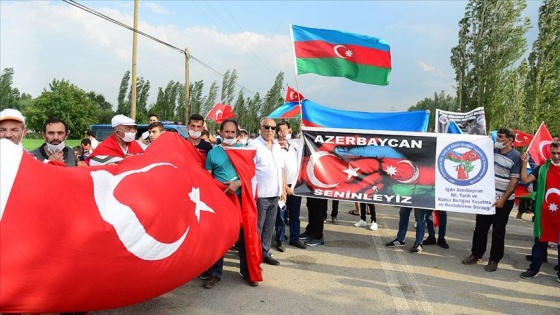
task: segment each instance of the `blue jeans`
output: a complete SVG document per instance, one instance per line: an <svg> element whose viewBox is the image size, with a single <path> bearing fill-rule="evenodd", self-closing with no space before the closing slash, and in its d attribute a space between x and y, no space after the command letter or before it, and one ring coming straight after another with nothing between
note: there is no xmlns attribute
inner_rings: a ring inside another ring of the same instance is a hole
<svg viewBox="0 0 560 315"><path fill-rule="evenodd" d="M293 195L288 195L286 201L286 205L283 209L279 209L278 212L275 225L276 229L276 242L284 242L287 240L285 227L286 227L285 221L287 216L289 217L290 238L290 242L296 242L299 240L300 232L300 217L301 205L302 197Z"/></svg>
<svg viewBox="0 0 560 315"><path fill-rule="evenodd" d="M439 222L438 237L443 239L446 235L447 213L446 211L438 211ZM435 232L433 218L433 210L429 210L427 211L426 220L428 235L431 237L435 237Z"/></svg>
<svg viewBox="0 0 560 315"><path fill-rule="evenodd" d="M235 245L237 246L240 262L240 273L244 276L248 276L248 270L246 252L245 248L244 231L243 229L240 229L239 237ZM224 257L222 257L207 270L210 274L220 278L223 272L224 262Z"/></svg>
<svg viewBox="0 0 560 315"><path fill-rule="evenodd" d="M271 246L272 240L272 235L274 231L275 227L275 223L279 205L278 206L279 197L271 197L269 198L258 198L257 200L258 218L257 222L258 224L257 228L261 238L262 249L263 255L270 255L269 252Z"/></svg>
<svg viewBox="0 0 560 315"><path fill-rule="evenodd" d="M399 213L399 229L397 235L397 240L403 243L407 232L410 215L413 209L408 207L401 207ZM417 221L416 236L415 244L422 244L424 236L425 230L425 221L427 210L425 209L414 209Z"/></svg>

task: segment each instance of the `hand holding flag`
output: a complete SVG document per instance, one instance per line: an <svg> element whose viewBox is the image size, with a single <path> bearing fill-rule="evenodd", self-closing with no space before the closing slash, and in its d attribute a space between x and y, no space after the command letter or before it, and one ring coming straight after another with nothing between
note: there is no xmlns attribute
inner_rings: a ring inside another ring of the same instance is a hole
<svg viewBox="0 0 560 315"><path fill-rule="evenodd" d="M546 161L546 160L551 158L550 151L550 144L554 141L544 122L542 122L533 138L529 144L528 151L534 161L538 165L543 165Z"/></svg>

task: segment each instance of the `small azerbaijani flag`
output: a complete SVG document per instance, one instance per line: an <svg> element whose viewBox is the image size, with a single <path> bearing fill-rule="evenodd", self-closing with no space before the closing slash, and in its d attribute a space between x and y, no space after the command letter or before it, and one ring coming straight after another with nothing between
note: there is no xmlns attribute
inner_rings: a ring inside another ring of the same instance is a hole
<svg viewBox="0 0 560 315"><path fill-rule="evenodd" d="M378 85L388 85L391 68L391 62L390 47L383 39L362 35L333 30L318 29L292 25L291 29L293 40L296 70L297 74L313 73L326 76L344 77L357 82Z"/></svg>
<svg viewBox="0 0 560 315"><path fill-rule="evenodd" d="M302 94L298 92L294 89L288 86L284 104L279 107L267 116L269 118L297 118L301 117L301 102L306 98Z"/></svg>

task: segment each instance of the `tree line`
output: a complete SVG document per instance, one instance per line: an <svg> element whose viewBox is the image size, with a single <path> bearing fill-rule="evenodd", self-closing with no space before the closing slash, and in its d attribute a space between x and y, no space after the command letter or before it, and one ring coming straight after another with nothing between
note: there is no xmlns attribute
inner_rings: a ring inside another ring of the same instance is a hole
<svg viewBox="0 0 560 315"><path fill-rule="evenodd" d="M467 112L478 107L485 107L487 129L494 130L503 127L510 127L531 133L535 133L542 120L546 123L551 134L556 135L560 134L560 125L557 120L560 115L560 31L560 0L544 0L539 10L538 24L538 35L527 58L522 58L527 52L527 43L525 36L531 25L529 19L521 17L526 5L526 0L504 0L500 1L480 0L470 0L466 7L465 15L459 22L458 44L451 51L451 64L455 71L456 96L447 95L443 92L435 93L433 98L425 98L408 110L429 109L434 113L435 109L463 112ZM435 125L432 118L431 126Z"/></svg>

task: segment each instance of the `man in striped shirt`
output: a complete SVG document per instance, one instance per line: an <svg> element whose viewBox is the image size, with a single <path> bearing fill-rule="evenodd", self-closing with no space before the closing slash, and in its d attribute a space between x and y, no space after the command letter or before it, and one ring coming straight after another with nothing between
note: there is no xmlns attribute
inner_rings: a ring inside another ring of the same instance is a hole
<svg viewBox="0 0 560 315"><path fill-rule="evenodd" d="M482 257L486 250L488 234L490 228L492 225L492 241L489 260L485 268L486 271L491 272L496 271L499 261L503 258L506 227L510 213L514 204L514 191L516 187L520 176L521 160L521 156L519 152L512 147L515 140L515 134L513 130L509 128L503 128L498 130L494 153L495 182L496 200L494 204L495 208L495 214L491 215L484 215L478 214L476 217L476 224L473 236L473 241L471 251L471 255L464 259L461 263L468 265L476 264Z"/></svg>

